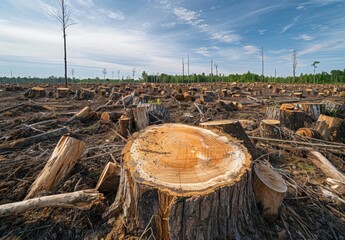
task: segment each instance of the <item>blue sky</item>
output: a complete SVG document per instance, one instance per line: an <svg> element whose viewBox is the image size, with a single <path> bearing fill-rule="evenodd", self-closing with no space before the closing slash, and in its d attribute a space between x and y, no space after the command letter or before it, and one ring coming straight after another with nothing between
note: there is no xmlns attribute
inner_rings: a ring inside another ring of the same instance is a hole
<svg viewBox="0 0 345 240"><path fill-rule="evenodd" d="M310 65L315 61L320 61L318 72L345 68L345 0L213 0L68 0L68 5L72 12L72 19L76 24L68 28L67 34L69 77L73 68L77 78L102 77L103 68L107 69L107 77L117 77L119 71L121 76L132 75L132 69L136 68L136 79L144 70L150 74L155 73L182 74L182 57L187 64L187 56L190 55L190 73L210 73L210 60L219 65L218 69L221 74L252 72L261 74L261 60L260 47L264 48L265 75L273 76L276 68L277 76L292 76L292 63L291 56L293 49L297 49L297 76L301 73L310 73L314 70ZM63 76L63 42L60 24L52 13L58 9L58 0L0 0L0 76L11 76L11 69L14 76Z"/></svg>

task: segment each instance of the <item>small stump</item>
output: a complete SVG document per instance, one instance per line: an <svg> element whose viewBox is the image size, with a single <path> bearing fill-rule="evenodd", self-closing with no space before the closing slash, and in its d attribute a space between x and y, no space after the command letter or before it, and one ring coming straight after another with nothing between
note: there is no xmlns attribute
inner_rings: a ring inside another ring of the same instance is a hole
<svg viewBox="0 0 345 240"><path fill-rule="evenodd" d="M149 226L157 239L239 239L245 236L255 239L259 237L255 226L258 217L252 185L250 169L251 157L244 147L232 139L229 135L197 127L180 124L165 124L147 127L129 141L123 151L123 159L122 174L118 194L113 205L122 211L124 216L126 233L140 236L144 231Z"/></svg>
<svg viewBox="0 0 345 240"><path fill-rule="evenodd" d="M260 163L256 163L254 166L254 178L253 176L256 200L263 212L264 218L269 221L275 221L279 215L279 212L281 204L287 191L287 186L285 182L280 175L276 173L268 166L264 164Z"/></svg>

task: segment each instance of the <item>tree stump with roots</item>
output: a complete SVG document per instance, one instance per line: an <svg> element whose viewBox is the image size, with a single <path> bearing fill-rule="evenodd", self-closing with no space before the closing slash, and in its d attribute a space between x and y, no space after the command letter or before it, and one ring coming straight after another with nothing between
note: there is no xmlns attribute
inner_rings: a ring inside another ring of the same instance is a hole
<svg viewBox="0 0 345 240"><path fill-rule="evenodd" d="M115 200L105 217L113 217L118 214L124 218L123 229L127 235L143 236L151 233L158 239L242 239L246 237L250 239L259 239L257 224L262 221L256 206L252 183L250 166L252 161L247 149L230 136L217 130L213 131L197 127L180 124L165 124L147 127L138 134L134 134L127 144L123 151L123 161L121 178L118 192ZM113 230L112 237L117 238Z"/></svg>

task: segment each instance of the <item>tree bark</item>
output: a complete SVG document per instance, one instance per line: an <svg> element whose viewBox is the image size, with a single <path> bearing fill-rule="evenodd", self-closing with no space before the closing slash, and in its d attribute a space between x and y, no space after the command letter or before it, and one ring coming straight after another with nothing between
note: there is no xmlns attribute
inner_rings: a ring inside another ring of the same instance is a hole
<svg viewBox="0 0 345 240"><path fill-rule="evenodd" d="M106 216L111 216L116 213L123 213L125 221L124 225L127 233L140 236L148 226L153 230L154 236L158 239L240 239L246 236L252 239L258 239L257 229L254 228L259 215L256 213L255 202L251 180L250 157L245 148L232 140L231 136L196 127L179 124L165 124L163 125L149 127L140 132L136 137L131 139L123 151L123 162L120 186L115 202Z"/></svg>
<svg viewBox="0 0 345 240"><path fill-rule="evenodd" d="M269 119L265 119L260 122L260 135L261 137L270 138L274 138L281 139L282 137L282 135L280 127L280 121L276 120Z"/></svg>
<svg viewBox="0 0 345 240"><path fill-rule="evenodd" d="M149 125L149 118L148 111L148 107L144 106L142 107L133 108L132 110L134 118L135 126L136 126L136 130L139 131L145 128Z"/></svg>
<svg viewBox="0 0 345 240"><path fill-rule="evenodd" d="M38 196L41 191L49 191L55 188L62 180L66 178L83 152L86 146L87 145L83 142L68 136L63 136L55 148L50 158L44 168L31 186L27 195L25 199L27 199Z"/></svg>
<svg viewBox="0 0 345 240"><path fill-rule="evenodd" d="M110 162L109 162L105 167L102 172L95 189L103 193L107 192L111 192L116 193L118 189L118 187L120 180L121 168L114 163Z"/></svg>
<svg viewBox="0 0 345 240"><path fill-rule="evenodd" d="M261 163L256 163L254 166L254 171L253 178L254 188L256 200L263 212L263 215L266 220L273 222L276 220L279 215L279 212L281 204L287 191L287 186L281 176L274 172L270 167L265 165Z"/></svg>
<svg viewBox="0 0 345 240"><path fill-rule="evenodd" d="M85 190L69 193L58 194L58 195L45 196L8 204L0 205L0 218L14 215L39 208L50 207L75 208L79 209L86 210L90 209L93 205L97 205L104 199L103 194L101 194L97 191L93 189Z"/></svg>
<svg viewBox="0 0 345 240"><path fill-rule="evenodd" d="M316 129L325 140L344 142L345 142L345 120L340 118L333 117L324 115L320 115L317 121L316 125Z"/></svg>
<svg viewBox="0 0 345 240"><path fill-rule="evenodd" d="M132 118L128 117L129 116L122 115L119 120L119 131L121 135L125 138L127 138L130 132L131 133L132 131Z"/></svg>
<svg viewBox="0 0 345 240"><path fill-rule="evenodd" d="M298 110L294 110L284 109L286 110L281 110L280 115L280 120L281 126L283 126L295 131L299 129L300 128L306 127L310 127L311 123L311 120L309 116L305 112Z"/></svg>

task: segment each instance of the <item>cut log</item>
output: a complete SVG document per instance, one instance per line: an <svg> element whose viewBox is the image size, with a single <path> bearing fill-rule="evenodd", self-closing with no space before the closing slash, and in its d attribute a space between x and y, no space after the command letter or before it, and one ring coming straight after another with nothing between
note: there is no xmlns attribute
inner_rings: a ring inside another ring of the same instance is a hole
<svg viewBox="0 0 345 240"><path fill-rule="evenodd" d="M280 139L282 138L282 134L280 128L280 121L276 120L269 119L265 119L260 122L260 133L261 137L270 138L275 138Z"/></svg>
<svg viewBox="0 0 345 240"><path fill-rule="evenodd" d="M148 111L148 107L144 106L140 107L134 108L132 110L133 113L136 130L139 131L145 128L149 125L149 118Z"/></svg>
<svg viewBox="0 0 345 240"><path fill-rule="evenodd" d="M201 126L207 129L219 129L232 136L238 139L243 141L243 143L248 150L254 159L255 158L257 157L257 150L255 146L253 144L248 137L241 124L239 121L227 120L221 120L219 121L212 121L200 123L200 127Z"/></svg>
<svg viewBox="0 0 345 240"><path fill-rule="evenodd" d="M108 122L116 122L122 115L122 113L110 112L103 112L101 115L101 120Z"/></svg>
<svg viewBox="0 0 345 240"><path fill-rule="evenodd" d="M124 215L126 232L140 236L144 231L146 227L150 227L156 239L166 240L171 239L239 239L245 236L252 239L259 238L255 228L258 216L251 181L250 167L251 159L245 148L234 142L230 136L201 128L179 124L164 124L149 127L142 131L129 141L123 151L123 161L122 172L119 190L114 203L107 215L109 217L119 210Z"/></svg>
<svg viewBox="0 0 345 240"><path fill-rule="evenodd" d="M55 148L50 158L45 166L39 175L31 186L27 195L25 199L33 198L39 195L41 191L49 191L54 189L62 180L66 178L83 152L86 146L87 145L83 142L68 136L63 136Z"/></svg>
<svg viewBox="0 0 345 240"><path fill-rule="evenodd" d="M132 131L132 118L129 117L125 115L122 115L119 120L119 131L121 135L125 138L129 137L128 136Z"/></svg>
<svg viewBox="0 0 345 240"><path fill-rule="evenodd" d="M92 111L90 107L84 107L83 109L69 119L67 120L66 124L72 123L72 122L76 121L87 122L92 120L96 118L97 116L96 112Z"/></svg>
<svg viewBox="0 0 345 240"><path fill-rule="evenodd" d="M257 203L260 207L262 209L263 215L266 220L274 222L277 218L279 216L279 212L281 204L287 191L287 186L281 176L275 172L268 166L264 164L260 163L256 163L254 166L254 172L253 177L254 189Z"/></svg>
<svg viewBox="0 0 345 240"><path fill-rule="evenodd" d="M79 209L86 210L90 209L93 205L97 205L105 198L102 196L104 195L93 189L85 190L69 193L58 194L58 195L45 196L18 202L0 205L0 218L19 214L27 211L36 209L38 208L51 207L74 208Z"/></svg>
<svg viewBox="0 0 345 240"><path fill-rule="evenodd" d="M296 131L296 133L297 135L305 137L314 138L319 139L320 138L320 134L315 130L310 128L301 128Z"/></svg>
<svg viewBox="0 0 345 240"><path fill-rule="evenodd" d="M316 167L318 167L325 175L325 176L333 178L344 183L345 181L345 175L341 172L325 157L319 152L317 151L309 151L308 157Z"/></svg>
<svg viewBox="0 0 345 240"><path fill-rule="evenodd" d="M56 129L48 132L43 133L33 136L27 138L23 138L12 141L8 143L6 142L0 145L0 152L4 150L9 150L18 148L22 148L30 145L50 139L58 137L69 132L67 127L63 127L63 128Z"/></svg>
<svg viewBox="0 0 345 240"><path fill-rule="evenodd" d="M324 115L320 115L317 121L316 125L316 129L320 134L323 139L333 141L345 142L345 120L340 118L333 117Z"/></svg>
<svg viewBox="0 0 345 240"><path fill-rule="evenodd" d="M115 193L117 192L120 180L121 168L114 163L110 162L105 166L105 167L102 172L95 189L103 193L107 193L112 192L110 193Z"/></svg>

